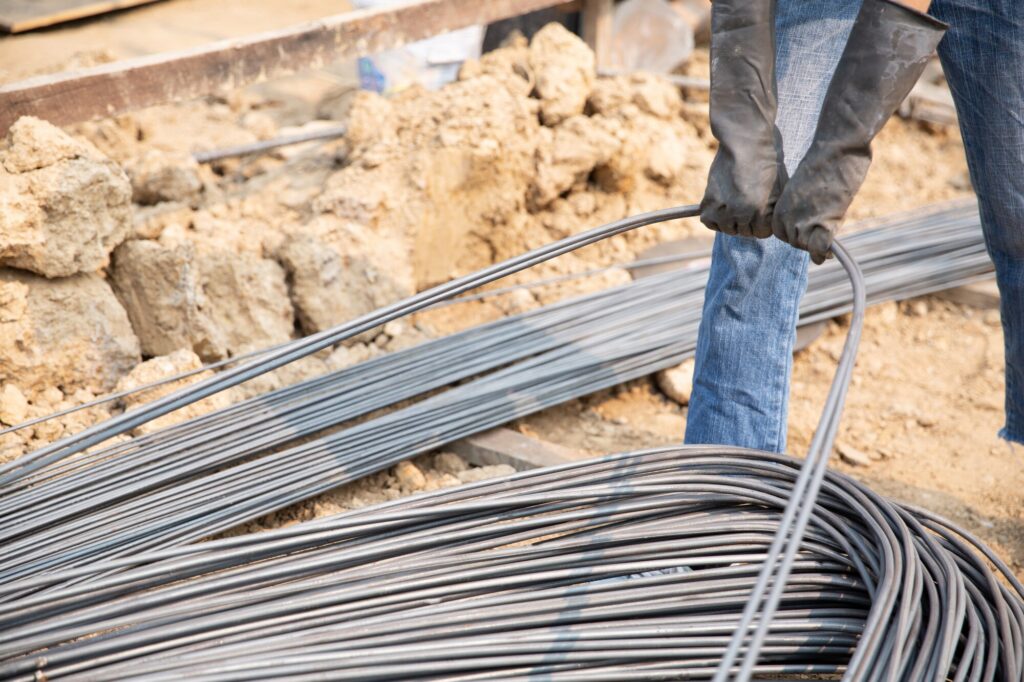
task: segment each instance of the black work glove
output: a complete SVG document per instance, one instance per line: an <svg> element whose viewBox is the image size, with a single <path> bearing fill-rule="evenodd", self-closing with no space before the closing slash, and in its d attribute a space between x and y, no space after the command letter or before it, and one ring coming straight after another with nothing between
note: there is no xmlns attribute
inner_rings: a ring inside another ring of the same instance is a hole
<svg viewBox="0 0 1024 682"><path fill-rule="evenodd" d="M777 102L775 82L775 0L715 0L712 10L710 120L711 130L719 142L719 149L710 169L706 191L700 206L702 222L711 229L732 235L768 237L772 234L772 210L783 183L781 140L775 125Z"/></svg>
<svg viewBox="0 0 1024 682"><path fill-rule="evenodd" d="M849 206L864 180L872 159L871 142L912 89L947 28L943 22L889 0L864 0L826 95L812 144L785 188L775 208L773 222L774 235L795 247L809 251L814 262L820 264L828 257L834 236Z"/></svg>

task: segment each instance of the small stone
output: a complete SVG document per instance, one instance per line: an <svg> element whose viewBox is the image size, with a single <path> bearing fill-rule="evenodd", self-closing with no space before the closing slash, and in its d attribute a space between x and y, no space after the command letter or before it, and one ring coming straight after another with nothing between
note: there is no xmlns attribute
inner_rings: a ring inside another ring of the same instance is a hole
<svg viewBox="0 0 1024 682"><path fill-rule="evenodd" d="M688 405L691 396L694 373L694 358L689 358L676 367L658 372L656 378L658 387L667 397L683 406Z"/></svg>
<svg viewBox="0 0 1024 682"><path fill-rule="evenodd" d="M448 473L442 473L440 476L438 481L439 487L452 487L461 485L461 480L455 475Z"/></svg>
<svg viewBox="0 0 1024 682"><path fill-rule="evenodd" d="M383 325L383 333L392 338L397 338L409 333L409 326L404 320L394 320Z"/></svg>
<svg viewBox="0 0 1024 682"><path fill-rule="evenodd" d="M150 149L145 155L127 167L127 172L131 182L134 202L144 205L153 205L162 202L182 202L188 204L197 204L203 187L199 174L199 166L191 154L164 152Z"/></svg>
<svg viewBox="0 0 1024 682"><path fill-rule="evenodd" d="M364 344L356 344L349 346L341 346L335 349L326 359L326 364L329 370L336 371L364 362L380 354L379 349L375 346Z"/></svg>
<svg viewBox="0 0 1024 682"><path fill-rule="evenodd" d="M512 466L504 464L499 464L467 469L457 474L459 480L463 483L470 483L513 474L517 471Z"/></svg>
<svg viewBox="0 0 1024 682"><path fill-rule="evenodd" d="M888 448L877 448L877 453L881 459L891 459L895 458L895 453Z"/></svg>
<svg viewBox="0 0 1024 682"><path fill-rule="evenodd" d="M908 313L912 316L919 317L923 317L927 315L929 311L929 306L927 301L918 299L910 302L908 306Z"/></svg>
<svg viewBox="0 0 1024 682"><path fill-rule="evenodd" d="M56 408L64 399L64 394L60 389L54 386L49 386L42 391L37 400L37 404L45 407Z"/></svg>
<svg viewBox="0 0 1024 682"><path fill-rule="evenodd" d="M843 461L854 466L869 467L872 463L872 459L865 453L845 443L836 443L836 450Z"/></svg>
<svg viewBox="0 0 1024 682"><path fill-rule="evenodd" d="M469 466L462 457L454 453L442 452L435 456L433 466L439 472L456 476L462 472L468 470Z"/></svg>
<svg viewBox="0 0 1024 682"><path fill-rule="evenodd" d="M918 414L916 418L918 424L923 427L928 428L935 426L937 424L937 420L933 416L926 414Z"/></svg>
<svg viewBox="0 0 1024 682"><path fill-rule="evenodd" d="M894 302L886 302L881 304L880 304L873 309L873 314L875 318L884 323L891 324L897 321L899 313L898 304Z"/></svg>
<svg viewBox="0 0 1024 682"><path fill-rule="evenodd" d="M393 473L402 489L409 491L416 491L421 490L425 487L427 482L423 473L415 464L410 461L402 461L394 467Z"/></svg>
<svg viewBox="0 0 1024 682"><path fill-rule="evenodd" d="M28 395L39 395L46 387L58 385L69 391L82 387L99 390L110 389L119 378L139 361L139 346L124 309L105 280L99 275L83 275L49 280L12 269L0 269L0 318L4 327L0 337L0 381L15 383Z"/></svg>
<svg viewBox="0 0 1024 682"><path fill-rule="evenodd" d="M347 258L309 234L288 235L275 254L289 276L291 299L301 327L305 334L316 333L356 319L372 311L377 307L367 270L359 258ZM346 345L372 340L378 331L371 330L346 341Z"/></svg>
<svg viewBox="0 0 1024 682"><path fill-rule="evenodd" d="M24 444L21 437L20 432L12 432L0 436L0 463L8 462L17 458L24 454L25 450Z"/></svg>
<svg viewBox="0 0 1024 682"><path fill-rule="evenodd" d="M15 384L9 383L5 383L0 391L0 421L9 426L15 425L25 421L28 415L29 405L27 400L19 388Z"/></svg>
<svg viewBox="0 0 1024 682"><path fill-rule="evenodd" d="M983 323L990 327L997 327L1001 326L1001 313L997 310L989 310L991 311L986 311L983 317Z"/></svg>

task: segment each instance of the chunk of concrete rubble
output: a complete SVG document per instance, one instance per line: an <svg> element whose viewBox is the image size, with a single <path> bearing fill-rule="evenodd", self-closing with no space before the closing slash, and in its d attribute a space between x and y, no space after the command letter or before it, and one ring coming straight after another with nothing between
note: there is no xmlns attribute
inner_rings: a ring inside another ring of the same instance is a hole
<svg viewBox="0 0 1024 682"><path fill-rule="evenodd" d="M288 236L276 254L288 274L290 295L300 327L305 334L316 333L362 316L376 309L372 286L361 262L353 258L345 259L337 252L311 235L301 233ZM370 341L377 335L376 330L371 330L346 341L346 345Z"/></svg>
<svg viewBox="0 0 1024 682"><path fill-rule="evenodd" d="M275 261L256 257L250 254L237 254L226 252L213 252L200 255L198 260L203 292L210 317L223 333L229 354L234 355L288 341L292 336L294 329L294 313L288 294L284 269Z"/></svg>
<svg viewBox="0 0 1024 682"><path fill-rule="evenodd" d="M640 73L630 76L631 101L643 112L661 119L669 120L680 115L683 103L678 87L664 79L651 74Z"/></svg>
<svg viewBox="0 0 1024 682"><path fill-rule="evenodd" d="M571 117L583 113L595 79L595 57L593 51L578 37L558 23L551 23L536 33L529 46L529 64L536 78L535 91L541 102L541 117L544 125L554 125Z"/></svg>
<svg viewBox="0 0 1024 682"><path fill-rule="evenodd" d="M494 77L519 97L529 97L536 86L536 80L530 62L530 52L528 40L521 34L516 34L500 49L486 53L478 60L467 60L460 69L459 78L465 80L486 75Z"/></svg>
<svg viewBox="0 0 1024 682"><path fill-rule="evenodd" d="M140 205L152 205L164 202L180 202L191 205L198 203L203 187L198 164L192 155L184 152L169 152L151 149L127 166L127 173L131 181L133 200Z"/></svg>
<svg viewBox="0 0 1024 682"><path fill-rule="evenodd" d="M188 242L171 247L150 240L132 240L115 251L111 282L127 311L146 355L165 355L181 348L189 348L206 362L283 342L291 338L294 322L283 270L276 262L251 255L226 252L197 253Z"/></svg>
<svg viewBox="0 0 1024 682"><path fill-rule="evenodd" d="M427 481L424 473L412 462L407 460L399 463L393 469L393 474L397 480L400 488L406 491L413 492L421 490L426 487Z"/></svg>
<svg viewBox="0 0 1024 682"><path fill-rule="evenodd" d="M23 422L28 418L29 410L29 402L17 385L12 383L4 383L0 391L0 422L8 426L12 426Z"/></svg>
<svg viewBox="0 0 1024 682"><path fill-rule="evenodd" d="M98 274L88 274L53 280L11 269L0 269L0 381L16 383L28 395L35 395L56 384L66 391L82 388L107 391L140 360L139 344L125 311L109 286Z"/></svg>
<svg viewBox="0 0 1024 682"><path fill-rule="evenodd" d="M52 278L97 271L107 265L111 251L127 237L131 227L131 191L128 179L120 166L86 143L73 138L49 123L32 117L22 117L9 129L5 148L0 153L0 204L5 208L0 214L0 264L27 270Z"/></svg>
<svg viewBox="0 0 1024 682"><path fill-rule="evenodd" d="M656 375L656 381L659 388L667 397L683 406L687 406L691 398L694 373L694 358L689 358L675 367L659 371Z"/></svg>
<svg viewBox="0 0 1024 682"><path fill-rule="evenodd" d="M186 347L166 355L152 358L136 366L117 383L117 391L129 390L185 372L201 368L203 364L199 356ZM142 435L227 407L236 400L235 388L230 388L145 423L133 430L133 435ZM213 371L205 371L173 382L128 395L121 400L126 410L151 402L213 375Z"/></svg>
<svg viewBox="0 0 1024 682"><path fill-rule="evenodd" d="M590 117L580 115L569 118L553 128L541 128L541 141L537 148L537 170L534 184L531 190L531 198L538 208L544 207L572 188L585 185L590 174L596 166L606 163L618 151L622 144L607 120L600 116Z"/></svg>
<svg viewBox="0 0 1024 682"><path fill-rule="evenodd" d="M454 453L447 452L443 452L438 454L434 457L433 466L438 472L456 476L470 467L463 458Z"/></svg>
<svg viewBox="0 0 1024 682"><path fill-rule="evenodd" d="M510 475L516 473L516 469L509 465L505 464L498 464L469 468L455 474L462 483L469 483Z"/></svg>
<svg viewBox="0 0 1024 682"><path fill-rule="evenodd" d="M142 351L147 356L167 355L181 348L190 348L206 361L221 359L228 353L226 338L207 312L194 247L185 244L171 248L150 240L132 240L119 247L114 254L110 280L130 319L140 342Z"/></svg>
<svg viewBox="0 0 1024 682"><path fill-rule="evenodd" d="M867 467L873 463L872 459L869 455L847 443L837 442L835 448L841 459L845 462L854 466Z"/></svg>

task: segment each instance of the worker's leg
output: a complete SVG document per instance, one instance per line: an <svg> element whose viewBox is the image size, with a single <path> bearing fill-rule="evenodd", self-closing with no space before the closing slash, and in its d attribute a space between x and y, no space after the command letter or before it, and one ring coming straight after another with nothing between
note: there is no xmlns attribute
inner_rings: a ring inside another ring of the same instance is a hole
<svg viewBox="0 0 1024 682"><path fill-rule="evenodd" d="M695 376L686 429L686 442L736 445L781 452L785 449L789 383L798 306L806 285L808 255L774 238L754 239L717 234L698 339ZM786 166L791 174L810 143L824 96L861 0L778 0L777 35L778 125L783 137Z"/></svg>
<svg viewBox="0 0 1024 682"><path fill-rule="evenodd" d="M1001 296L1002 319L1005 338L1006 388L1006 424L1000 436L1024 444L1024 2L1020 0L934 0L931 13L952 26L938 49L955 99L972 179L978 198L988 249L994 262Z"/></svg>

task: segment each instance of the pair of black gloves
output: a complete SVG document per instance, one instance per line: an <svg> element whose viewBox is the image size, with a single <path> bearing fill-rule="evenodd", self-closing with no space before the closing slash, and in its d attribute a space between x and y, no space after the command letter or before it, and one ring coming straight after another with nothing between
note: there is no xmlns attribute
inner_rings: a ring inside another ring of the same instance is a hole
<svg viewBox="0 0 1024 682"><path fill-rule="evenodd" d="M763 238L773 235L797 248L809 251L814 262L820 264L828 257L834 234L866 175L871 159L870 143L916 83L947 27L940 21L890 0L864 0L828 89L811 146L791 178L786 176L780 134L775 124L777 105L775 78L775 0L713 0L712 17L710 122L720 146L709 173L708 185L701 206L701 220L709 227L727 234Z"/></svg>

